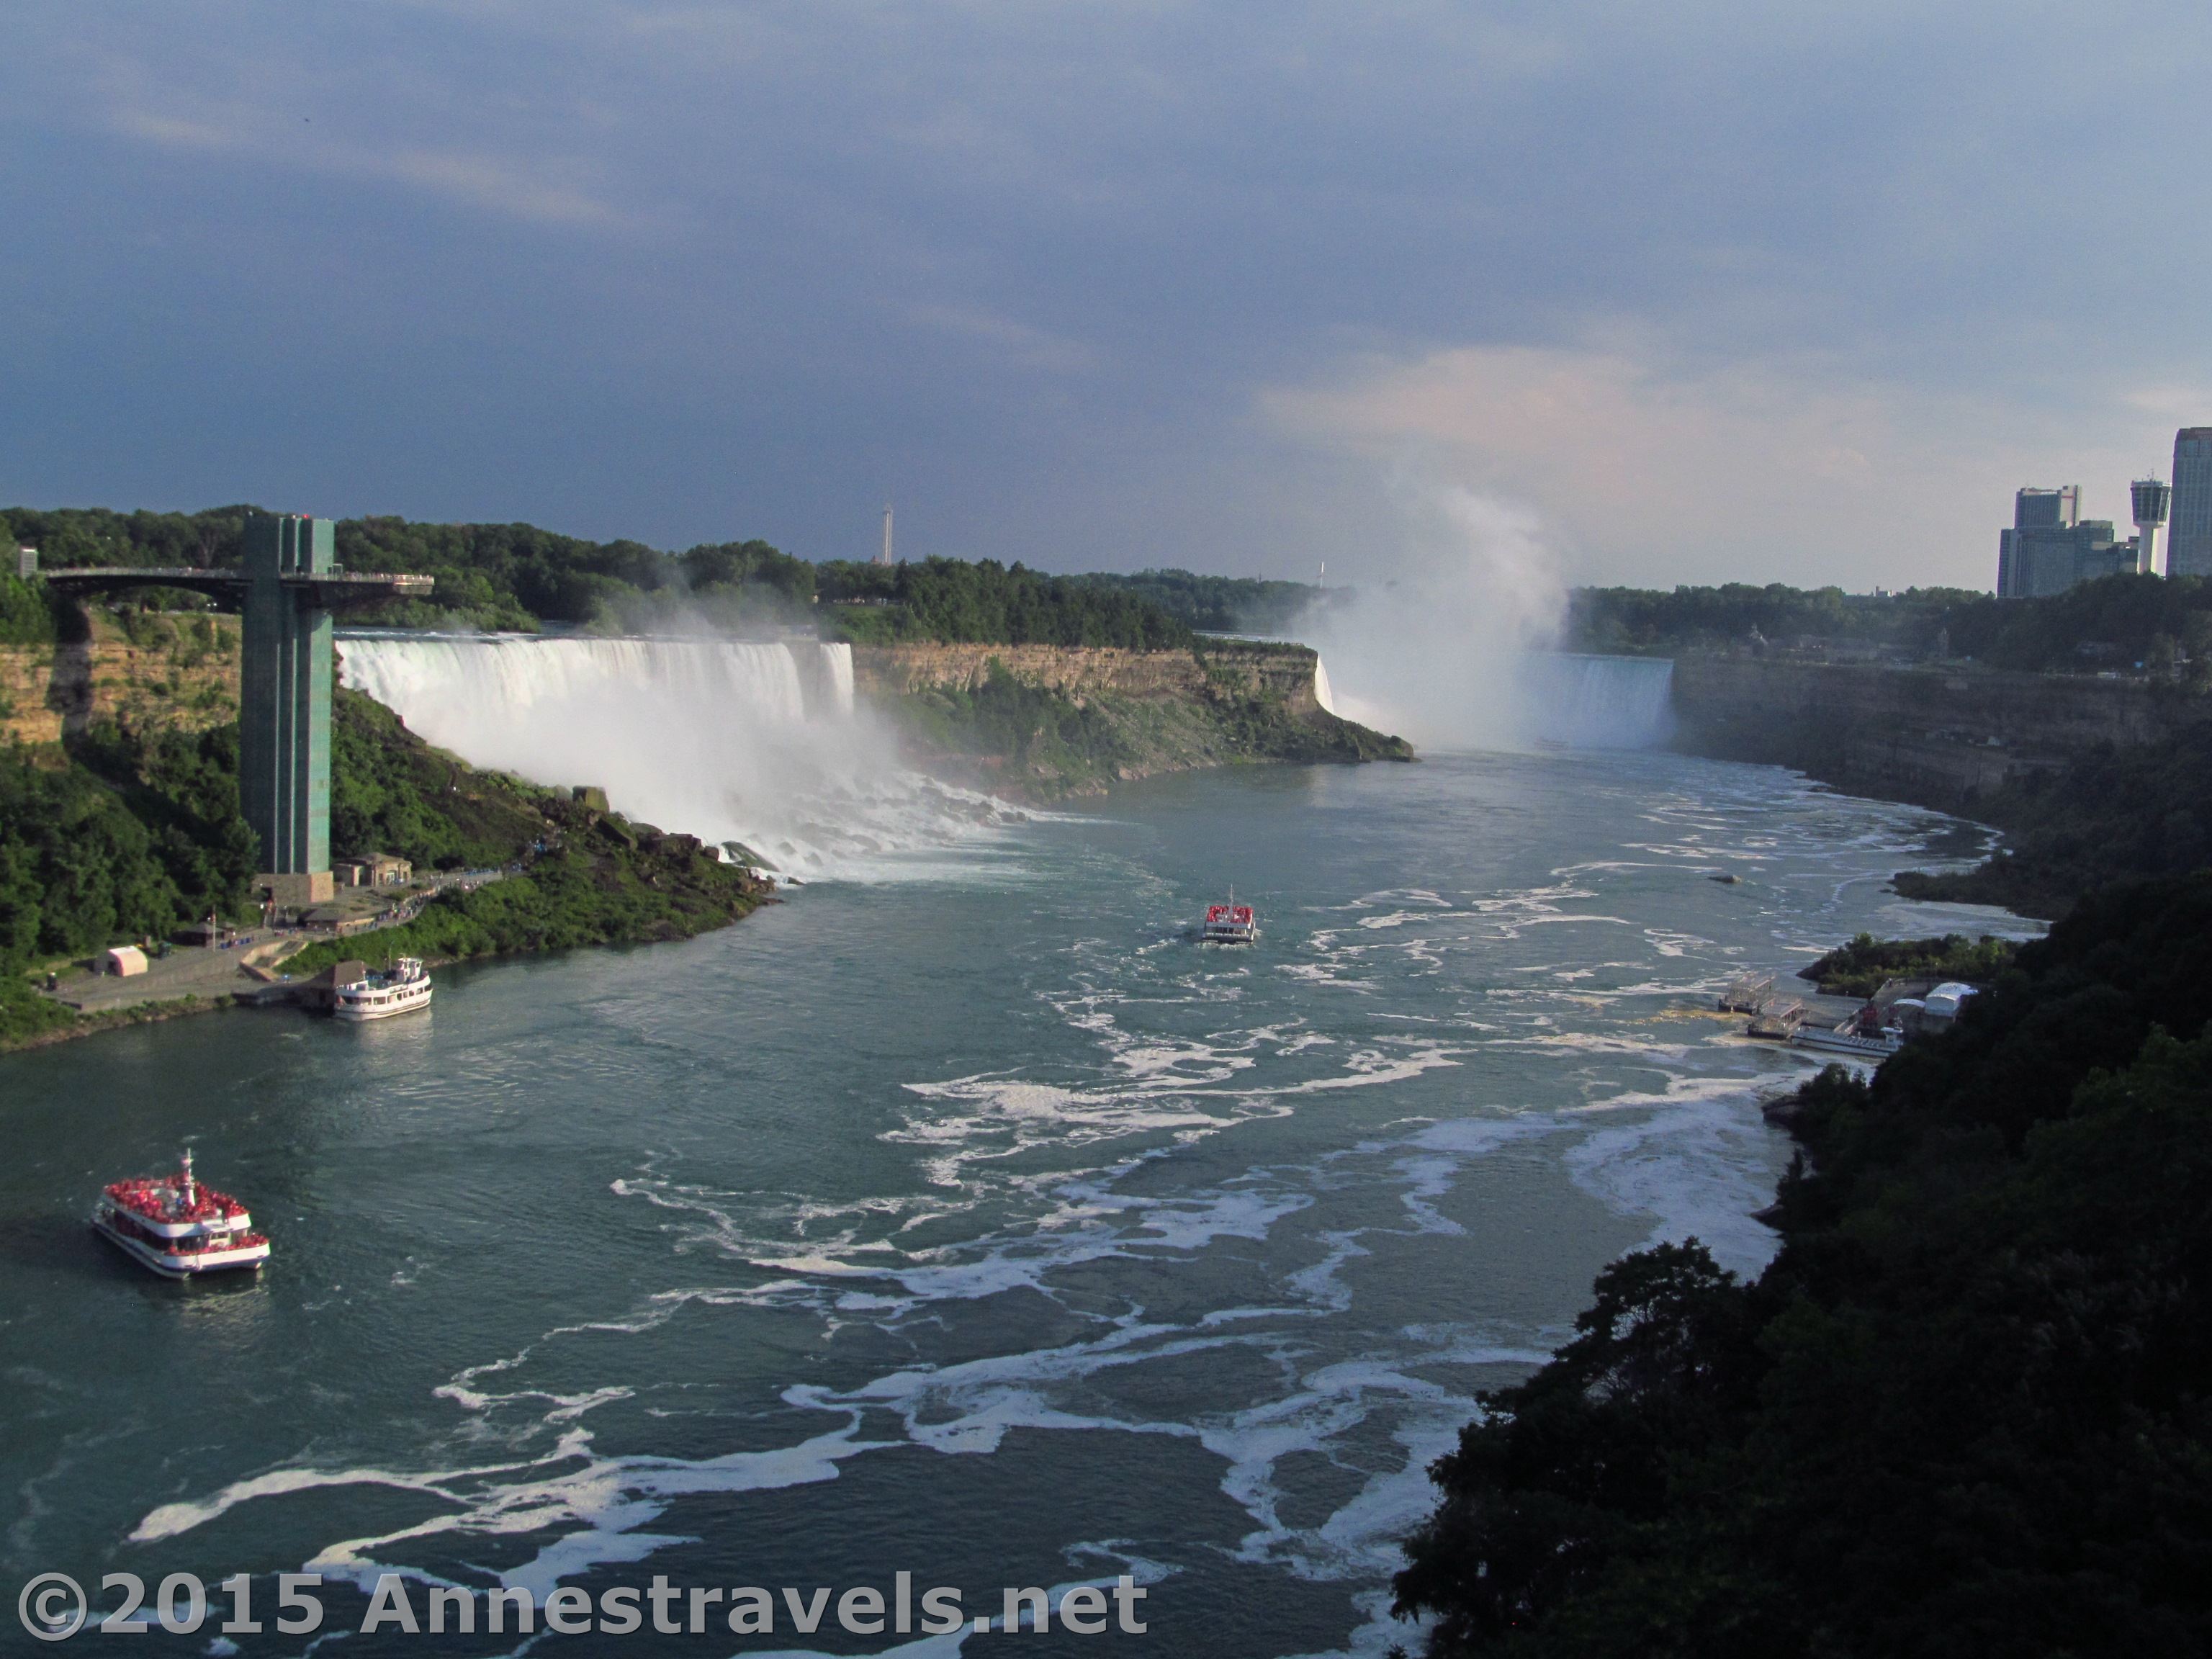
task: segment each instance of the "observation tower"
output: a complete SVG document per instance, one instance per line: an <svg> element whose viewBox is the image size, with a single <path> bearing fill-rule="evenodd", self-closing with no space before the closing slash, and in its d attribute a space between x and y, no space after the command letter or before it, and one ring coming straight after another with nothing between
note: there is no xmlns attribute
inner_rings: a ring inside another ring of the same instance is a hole
<svg viewBox="0 0 2212 1659"><path fill-rule="evenodd" d="M2136 571L2140 574L2154 574L2157 568L2154 557L2154 546L2157 531L2166 521L2171 499L2171 487L2154 477L2135 480L2131 485L2132 519L2137 532Z"/></svg>
<svg viewBox="0 0 2212 1659"><path fill-rule="evenodd" d="M50 570L45 575L49 587L72 596L155 586L199 592L243 615L240 721L240 811L260 845L262 872L256 879L280 907L291 909L328 900L335 892L329 852L333 611L349 606L428 593L434 579L420 574L345 572L334 562L334 522L306 515L252 513L244 520L242 568L112 567Z"/></svg>

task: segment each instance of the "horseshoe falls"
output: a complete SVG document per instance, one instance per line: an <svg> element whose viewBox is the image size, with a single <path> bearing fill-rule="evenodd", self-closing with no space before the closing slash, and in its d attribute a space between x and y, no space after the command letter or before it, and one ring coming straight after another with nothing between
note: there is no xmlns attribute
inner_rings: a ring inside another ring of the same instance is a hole
<svg viewBox="0 0 2212 1659"><path fill-rule="evenodd" d="M1528 734L1536 739L1574 748L1644 749L1662 745L1672 733L1671 691L1674 664L1668 659L1561 653L1530 653L1520 659L1519 690Z"/></svg>

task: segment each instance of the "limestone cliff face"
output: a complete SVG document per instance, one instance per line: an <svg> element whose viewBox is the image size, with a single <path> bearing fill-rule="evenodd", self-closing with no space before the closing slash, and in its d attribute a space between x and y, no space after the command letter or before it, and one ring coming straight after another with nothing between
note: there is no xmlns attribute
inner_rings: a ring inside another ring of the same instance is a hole
<svg viewBox="0 0 2212 1659"><path fill-rule="evenodd" d="M1304 646L1210 642L1200 653L1038 645L915 644L854 647L855 687L860 695L881 699L907 696L928 689L973 691L988 681L994 660L1019 681L1083 702L1097 694L1160 700L1202 697L1212 688L1246 696L1279 696L1291 713L1319 711L1314 691L1317 654Z"/></svg>
<svg viewBox="0 0 2212 1659"><path fill-rule="evenodd" d="M1114 782L1193 769L1261 762L1310 763L1413 758L1404 742L1340 719L1322 707L1316 695L1317 654L1305 647L1207 641L1194 651L1142 652L1103 647L921 644L854 648L855 692L898 721L915 763L942 773L1040 799L1097 793Z"/></svg>
<svg viewBox="0 0 2212 1659"><path fill-rule="evenodd" d="M120 620L103 610L89 611L90 637L81 642L48 646L0 646L0 732L11 740L34 744L55 744L106 719L139 729L206 729L236 719L240 674L239 618L228 616L145 615Z"/></svg>
<svg viewBox="0 0 2212 1659"><path fill-rule="evenodd" d="M1789 766L1847 791L1967 813L1990 790L2021 773L2053 769L2101 745L2128 746L2156 741L2212 714L2204 703L2174 689L2137 681L1935 666L1903 668L1686 654L1676 660L1673 682L1679 747L1700 754Z"/></svg>

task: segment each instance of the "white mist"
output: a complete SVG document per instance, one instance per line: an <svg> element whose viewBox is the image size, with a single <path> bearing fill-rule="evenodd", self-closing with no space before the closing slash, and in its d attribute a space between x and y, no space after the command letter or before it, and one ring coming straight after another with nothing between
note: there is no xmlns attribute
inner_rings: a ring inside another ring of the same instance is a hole
<svg viewBox="0 0 2212 1659"><path fill-rule="evenodd" d="M890 736L854 707L850 647L805 641L761 644L724 641L364 635L341 641L343 683L394 708L420 736L469 760L544 784L603 787L617 810L666 830L745 844L780 871L811 876L876 876L896 872L904 855L949 845L1008 815L996 802L939 784L903 768Z"/></svg>
<svg viewBox="0 0 2212 1659"><path fill-rule="evenodd" d="M1425 489L1412 498L1402 544L1364 575L1352 600L1324 610L1305 632L1328 661L1333 701L1343 716L1407 738L1420 748L1445 750L1521 746L1531 738L1521 657L1554 638L1565 601L1565 583L1531 513L1461 488Z"/></svg>
<svg viewBox="0 0 2212 1659"><path fill-rule="evenodd" d="M1515 750L1544 743L1581 748L1644 748L1663 743L1671 732L1671 662L1561 653L1553 649L1565 608L1566 584L1533 512L1459 487L1410 489L1404 540L1345 601L1321 608L1302 633L1334 667L1317 671L1316 694L1333 712L1407 738L1428 750Z"/></svg>

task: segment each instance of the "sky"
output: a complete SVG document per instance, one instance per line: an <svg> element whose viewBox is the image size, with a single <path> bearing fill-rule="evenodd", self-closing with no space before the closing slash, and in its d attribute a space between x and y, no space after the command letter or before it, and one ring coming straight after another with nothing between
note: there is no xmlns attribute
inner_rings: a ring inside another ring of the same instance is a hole
<svg viewBox="0 0 2212 1659"><path fill-rule="evenodd" d="M2016 487L2079 483L2086 514L2125 520L2128 480L2168 469L2176 425L2212 422L2212 9L2200 4L1547 0L1530 3L700 0L10 0L0 52L0 502L185 508L244 500L290 511L532 523L667 547L759 536L807 557L868 556L893 501L901 553L1018 559L1052 570L1188 568L1381 581L1445 501L1464 521L1510 523L1568 581L1989 586Z"/></svg>

